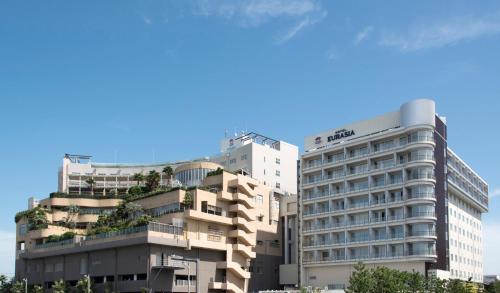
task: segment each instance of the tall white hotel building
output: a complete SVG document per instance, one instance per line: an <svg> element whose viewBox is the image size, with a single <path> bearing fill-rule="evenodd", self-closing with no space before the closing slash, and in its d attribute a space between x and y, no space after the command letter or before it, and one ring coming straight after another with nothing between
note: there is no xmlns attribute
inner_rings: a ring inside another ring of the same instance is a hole
<svg viewBox="0 0 500 293"><path fill-rule="evenodd" d="M334 289L346 288L354 264L361 261L371 267L381 265L401 270L416 271L426 274L434 273L440 276L482 282L483 272L483 248L481 215L488 210L488 184L447 146L447 127L445 119L436 115L434 100L418 99L402 105L398 111L305 137L305 151L301 160L301 189L299 202L300 234L300 285Z"/></svg>

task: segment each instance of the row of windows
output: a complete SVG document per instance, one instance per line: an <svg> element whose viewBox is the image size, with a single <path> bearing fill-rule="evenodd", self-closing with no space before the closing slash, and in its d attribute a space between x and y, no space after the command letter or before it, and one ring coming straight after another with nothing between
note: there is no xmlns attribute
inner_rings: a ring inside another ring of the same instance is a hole
<svg viewBox="0 0 500 293"><path fill-rule="evenodd" d="M451 246L455 247L461 250L476 254L482 254L482 248L477 248L471 245L466 244L456 240L457 239L450 239L450 242Z"/></svg>
<svg viewBox="0 0 500 293"><path fill-rule="evenodd" d="M482 263L476 260L465 257L463 257L459 255L454 254L450 254L450 259L461 264L467 265L479 268L482 268Z"/></svg>
<svg viewBox="0 0 500 293"><path fill-rule="evenodd" d="M247 154L244 154L240 156L240 160L243 161L247 160ZM235 164L236 162L236 158L230 158L229 163L230 164ZM275 158L275 162L278 166L281 163L280 158ZM264 155L263 159L265 163L266 161L266 157ZM225 162L221 162L221 164L225 165Z"/></svg>
<svg viewBox="0 0 500 293"><path fill-rule="evenodd" d="M461 226L455 225L450 223L450 232L452 232L458 233L458 234L470 239L470 240L482 242L481 232L478 232L477 234L473 232L470 232L464 228L459 227ZM451 233L450 234L451 237Z"/></svg>
<svg viewBox="0 0 500 293"><path fill-rule="evenodd" d="M482 275L478 274L474 274L469 272L465 272L465 271L451 269L451 271L450 272L452 277L465 278L472 278L476 281L478 282L482 282Z"/></svg>

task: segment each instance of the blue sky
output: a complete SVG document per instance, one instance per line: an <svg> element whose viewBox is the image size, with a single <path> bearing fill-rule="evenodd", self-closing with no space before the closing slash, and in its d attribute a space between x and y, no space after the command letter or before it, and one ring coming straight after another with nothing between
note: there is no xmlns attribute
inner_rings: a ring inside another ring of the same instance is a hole
<svg viewBox="0 0 500 293"><path fill-rule="evenodd" d="M303 136L397 109L401 103L422 96L436 99L438 112L448 118L450 146L490 183L490 213L484 216L486 251L485 272L500 273L500 252L495 247L499 241L500 199L498 115L500 108L500 3L496 1L343 1L249 0L244 1L92 1L79 2L57 1L1 1L0 6L0 147L2 159L0 163L0 196L5 204L0 207L0 273L13 273L14 213L25 208L28 196L44 197L57 188L57 170L65 153L91 154L97 162L145 162L187 159L216 153L225 129L252 130L302 146Z"/></svg>

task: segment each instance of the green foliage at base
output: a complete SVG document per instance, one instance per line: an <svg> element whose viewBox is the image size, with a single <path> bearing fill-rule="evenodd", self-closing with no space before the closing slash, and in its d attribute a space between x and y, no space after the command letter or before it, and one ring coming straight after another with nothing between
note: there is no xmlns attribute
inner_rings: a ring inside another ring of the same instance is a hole
<svg viewBox="0 0 500 293"><path fill-rule="evenodd" d="M412 272L400 271L380 266L369 270L363 263L359 263L354 266L354 271L350 277L349 281L349 285L346 291L348 293L393 293L395 292L408 293L474 293L479 292L476 284L455 279L451 280L443 280L439 279L434 276L426 277L418 272Z"/></svg>

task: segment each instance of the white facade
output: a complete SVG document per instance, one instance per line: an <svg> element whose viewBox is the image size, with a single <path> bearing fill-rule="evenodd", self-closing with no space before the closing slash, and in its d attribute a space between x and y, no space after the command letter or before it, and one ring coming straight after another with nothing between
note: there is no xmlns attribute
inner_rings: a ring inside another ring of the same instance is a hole
<svg viewBox="0 0 500 293"><path fill-rule="evenodd" d="M297 195L297 173L298 147L290 144L283 141L279 141L256 134L250 133L239 137L227 138L221 141L221 155L210 159L214 162L224 166L226 170L235 171L240 170L249 174L252 178L257 179L260 183L271 187L278 193L286 195Z"/></svg>
<svg viewBox="0 0 500 293"><path fill-rule="evenodd" d="M339 289L346 286L354 264L360 260L371 266L382 265L401 270L425 272L432 269L448 271L452 277L459 278L473 277L474 281L481 281L482 271L482 254L481 213L487 211L487 184L469 168L462 168L469 177L460 181L461 188L454 188L454 183L447 184L451 177L455 181L453 170L445 165L454 157L452 152L446 148L446 140L441 138L444 120L435 115L435 104L432 100L420 99L404 104L398 111L305 137L305 150L301 162L301 198L300 202L301 226L301 285ZM461 214L458 233L451 232L458 223L449 217L456 212ZM460 244L460 251L454 248L455 238ZM456 263L455 255L461 255Z"/></svg>
<svg viewBox="0 0 500 293"><path fill-rule="evenodd" d="M448 174L448 219L449 243L450 277L465 280L471 278L475 282L482 282L483 278L483 250L482 213L486 211L484 207L488 205L487 198L487 184L451 150L448 150L448 160L447 164Z"/></svg>
<svg viewBox="0 0 500 293"><path fill-rule="evenodd" d="M91 162L91 156L65 155L62 166L59 171L59 192L78 194L90 192L91 186L85 181L90 178L94 179L93 193L97 195L108 195L117 192L124 193L132 186L138 183L132 178L134 174L139 173L146 175L153 170L161 174L160 185L166 185L169 179L162 171L165 166L171 166L175 172L177 166L191 162L212 162L221 164L224 168L230 171L243 171L263 184L273 187L274 191L281 194L297 194L297 171L298 147L285 142L272 139L254 133L250 133L239 137L224 139L221 143L222 148L220 154L212 157L207 157L190 161L168 162L148 164L121 164L97 163ZM175 178L185 185L192 185L200 180L199 176L205 176L210 170L200 170L199 174L175 174ZM195 181L194 176L198 176Z"/></svg>

